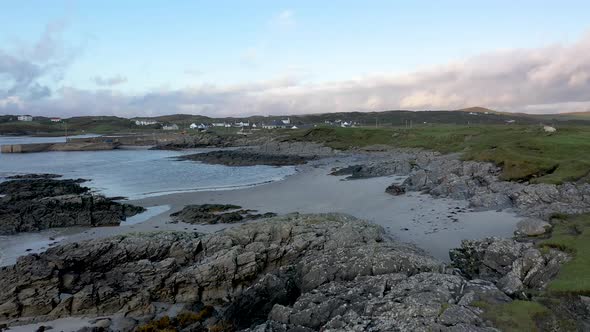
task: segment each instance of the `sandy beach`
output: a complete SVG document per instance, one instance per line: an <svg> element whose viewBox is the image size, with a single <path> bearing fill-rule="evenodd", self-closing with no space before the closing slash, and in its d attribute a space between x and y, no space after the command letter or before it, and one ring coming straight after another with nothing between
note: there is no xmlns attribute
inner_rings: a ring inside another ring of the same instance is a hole
<svg viewBox="0 0 590 332"><path fill-rule="evenodd" d="M448 261L448 249L458 247L462 239L474 239L491 236L507 237L512 236L515 224L521 219L510 211L474 211L468 208L467 202L448 199L435 199L428 195L412 192L399 196L393 196L383 192L390 183L402 183L403 177L382 177L366 179L347 180L342 176L327 175L333 167L348 165L358 161L351 157L339 159L325 159L298 167L298 172L284 180L242 189L177 193L129 201L130 203L146 207L148 211L123 222L119 227L105 227L86 229L53 229L42 232L22 234L4 239L0 245L0 265L13 265L18 256L46 250L49 246L133 232L172 230L206 233L214 232L237 225L194 225L182 223L170 223L169 215L190 204L218 203L239 205L245 208L280 214L293 213L313 213L336 212L349 214L381 225L393 239L414 244L441 260Z"/></svg>

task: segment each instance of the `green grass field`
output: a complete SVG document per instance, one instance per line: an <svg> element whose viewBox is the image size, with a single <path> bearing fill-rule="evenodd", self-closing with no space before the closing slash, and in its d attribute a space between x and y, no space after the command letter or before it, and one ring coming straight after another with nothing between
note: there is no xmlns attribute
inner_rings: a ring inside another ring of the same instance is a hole
<svg viewBox="0 0 590 332"><path fill-rule="evenodd" d="M542 315L546 314L550 311L538 302L516 300L511 302L503 304L492 304L481 302L473 303L484 310L484 317L494 323L494 326L505 332L534 331L539 331L535 321L537 319Z"/></svg>
<svg viewBox="0 0 590 332"><path fill-rule="evenodd" d="M553 247L573 254L573 259L562 266L558 275L548 286L548 291L556 293L583 295L590 295L590 214L582 214L553 220L554 227L550 238L541 242L541 246Z"/></svg>
<svg viewBox="0 0 590 332"><path fill-rule="evenodd" d="M582 126L567 126L559 127L557 133L549 134L544 132L540 126L492 125L476 126L441 125L426 125L410 129L402 128L383 129L365 128L317 128L291 134L292 139L320 142L337 149L347 149L380 144L398 147L415 147L438 151L445 153L461 152L463 159L492 162L503 167L502 179L520 181L528 181L536 183L558 183L583 179L590 171L590 127Z"/></svg>

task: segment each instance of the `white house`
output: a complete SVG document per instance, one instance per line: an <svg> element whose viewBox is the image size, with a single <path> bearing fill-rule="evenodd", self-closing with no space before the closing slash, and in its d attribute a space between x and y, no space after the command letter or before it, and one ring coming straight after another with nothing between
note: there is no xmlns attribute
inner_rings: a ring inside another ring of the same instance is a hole
<svg viewBox="0 0 590 332"><path fill-rule="evenodd" d="M24 121L28 122L33 121L33 117L29 115L19 115L17 119L19 120L17 121Z"/></svg>
<svg viewBox="0 0 590 332"><path fill-rule="evenodd" d="M236 122L234 125L237 127L241 127L241 128L245 127L249 127L250 125L249 121L247 122L239 121L241 122Z"/></svg>
<svg viewBox="0 0 590 332"><path fill-rule="evenodd" d="M164 130L179 130L179 129L178 125L174 124L169 124L171 125L165 125L161 128Z"/></svg>
<svg viewBox="0 0 590 332"><path fill-rule="evenodd" d="M290 118L286 118L288 119L282 119L281 122L285 125L290 125L291 121L290 122Z"/></svg>
<svg viewBox="0 0 590 332"><path fill-rule="evenodd" d="M223 123L219 122L221 123L212 123L212 126L217 127L226 127L226 125L227 124Z"/></svg>
<svg viewBox="0 0 590 332"><path fill-rule="evenodd" d="M158 121L152 120L142 119L144 120L135 120L135 124L139 126L146 126L151 125L158 124Z"/></svg>
<svg viewBox="0 0 590 332"><path fill-rule="evenodd" d="M286 126L282 121L277 120L273 121L269 124L263 124L263 128L266 129L287 128L286 127Z"/></svg>
<svg viewBox="0 0 590 332"><path fill-rule="evenodd" d="M50 120L51 122L58 123L62 121L62 119L57 117L53 118L50 118Z"/></svg>
<svg viewBox="0 0 590 332"><path fill-rule="evenodd" d="M191 129L203 130L208 129L208 126L202 123L198 125L194 123L193 122L190 126L190 130Z"/></svg>

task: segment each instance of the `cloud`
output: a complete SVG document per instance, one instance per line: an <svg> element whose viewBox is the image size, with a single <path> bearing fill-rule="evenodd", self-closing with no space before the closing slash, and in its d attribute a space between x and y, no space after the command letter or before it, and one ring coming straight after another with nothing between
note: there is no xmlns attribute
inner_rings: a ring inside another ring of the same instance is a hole
<svg viewBox="0 0 590 332"><path fill-rule="evenodd" d="M473 57L404 74L382 74L366 76L342 81L311 83L298 76L286 76L268 80L244 84L226 85L203 84L195 87L173 90L158 89L137 95L127 95L111 89L92 91L64 87L54 92L53 98L29 99L19 97L9 102L6 96L0 96L0 111L18 107L25 108L34 114L76 115L85 114L109 114L127 116L179 113L195 113L212 116L320 113L333 112L403 109L419 110L430 109L455 109L478 105L505 111L551 113L553 112L590 111L590 33L574 43L565 45L550 45L542 48L506 50L486 53ZM12 77L31 92L33 84L44 68L28 62L21 64L17 58L0 57L0 72L10 71ZM13 64L24 70L13 72Z"/></svg>
<svg viewBox="0 0 590 332"><path fill-rule="evenodd" d="M10 51L6 49L0 49L0 100L19 100L19 105L23 105L27 100L35 100L49 97L52 93L50 85L63 79L66 69L76 56L77 51L73 49L67 49L61 39L61 35L66 25L65 21L56 21L47 25L39 40L31 45L22 45L16 50ZM7 103L1 103L0 107L6 108Z"/></svg>
<svg viewBox="0 0 590 332"><path fill-rule="evenodd" d="M119 75L115 75L117 76L109 77L105 77L97 76L93 78L93 80L96 85L103 86L108 86L108 87L122 84L127 82L127 78L123 76Z"/></svg>
<svg viewBox="0 0 590 332"><path fill-rule="evenodd" d="M273 17L270 22L272 26L280 28L291 28L295 26L296 24L295 16L293 11L288 9L282 11Z"/></svg>

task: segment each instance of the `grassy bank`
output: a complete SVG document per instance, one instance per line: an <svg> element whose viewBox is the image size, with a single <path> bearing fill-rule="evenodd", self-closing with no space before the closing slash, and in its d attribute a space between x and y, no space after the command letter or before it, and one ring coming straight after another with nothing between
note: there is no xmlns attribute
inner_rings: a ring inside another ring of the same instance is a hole
<svg viewBox="0 0 590 332"><path fill-rule="evenodd" d="M425 126L410 129L402 128L383 129L357 128L317 128L306 131L300 131L291 135L292 139L320 142L337 149L347 149L379 144L400 147L418 147L447 153L452 152L461 152L464 159L493 162L503 167L502 178L506 180L527 181L542 183L560 183L584 178L590 171L590 127L580 126L561 126L556 133L550 134L544 132L540 126L489 125L481 126L437 125Z"/></svg>
<svg viewBox="0 0 590 332"><path fill-rule="evenodd" d="M568 295L590 295L590 214L583 214L581 215L569 216L553 219L553 230L550 238L541 242L541 246L557 248L573 255L573 259L562 266L558 275L548 286L548 291L559 294Z"/></svg>
<svg viewBox="0 0 590 332"><path fill-rule="evenodd" d="M484 302L477 302L473 304L484 310L484 318L492 322L494 326L502 331L508 332L527 331L539 331L539 329L536 322L541 316L549 314L549 310L538 302L516 300L511 302L502 304L492 304Z"/></svg>

